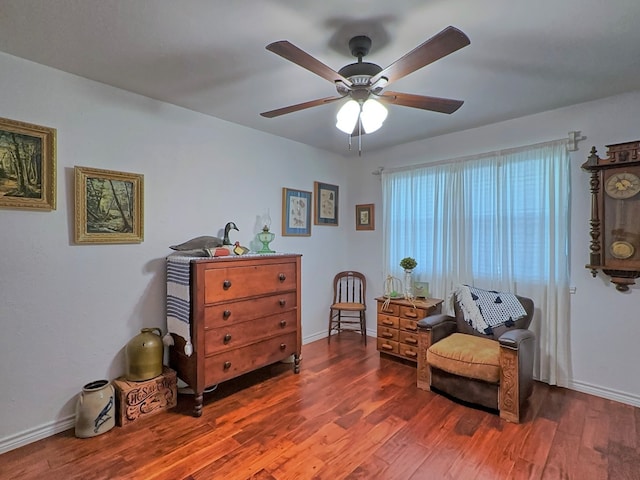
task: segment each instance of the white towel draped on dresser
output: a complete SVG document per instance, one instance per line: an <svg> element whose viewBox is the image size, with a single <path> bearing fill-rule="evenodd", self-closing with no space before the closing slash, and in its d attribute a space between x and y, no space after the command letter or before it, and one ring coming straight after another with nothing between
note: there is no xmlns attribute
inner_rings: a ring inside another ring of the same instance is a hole
<svg viewBox="0 0 640 480"><path fill-rule="evenodd" d="M173 345L173 339L170 334L175 334L185 339L184 354L190 357L193 352L193 346L191 342L190 323L190 312L191 308L190 289L190 270L192 257L172 256L168 256L166 265L167 271L167 287L166 304L167 326L167 333L164 338L165 345Z"/></svg>

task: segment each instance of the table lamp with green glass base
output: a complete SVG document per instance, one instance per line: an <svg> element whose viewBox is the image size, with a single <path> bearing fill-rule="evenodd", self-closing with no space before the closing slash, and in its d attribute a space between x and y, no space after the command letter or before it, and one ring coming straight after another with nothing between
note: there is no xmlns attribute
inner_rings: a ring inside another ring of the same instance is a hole
<svg viewBox="0 0 640 480"><path fill-rule="evenodd" d="M275 251L269 248L269 243L273 241L276 235L270 232L268 226L264 225L262 232L257 235L257 239L261 242L263 246L257 253L275 253Z"/></svg>

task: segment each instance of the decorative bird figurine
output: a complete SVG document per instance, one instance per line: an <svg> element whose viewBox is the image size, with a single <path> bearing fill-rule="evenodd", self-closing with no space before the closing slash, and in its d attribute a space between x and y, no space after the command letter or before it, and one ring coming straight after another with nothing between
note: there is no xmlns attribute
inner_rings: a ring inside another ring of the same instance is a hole
<svg viewBox="0 0 640 480"><path fill-rule="evenodd" d="M224 232L224 236L221 240L219 237L209 236L199 236L177 245L173 245L168 248L178 251L186 251L208 249L213 249L226 245L230 246L232 245L229 239L229 231L232 229L239 231L234 222L229 222L225 225Z"/></svg>
<svg viewBox="0 0 640 480"><path fill-rule="evenodd" d="M225 226L224 231L224 235L222 243L222 245L232 245L229 239L229 231L232 229L238 231L240 230L237 227L234 222L228 222Z"/></svg>
<svg viewBox="0 0 640 480"><path fill-rule="evenodd" d="M189 240L183 243L177 245L173 245L169 247L173 250L179 251L183 251L200 249L213 248L217 247L222 246L222 241L220 238L211 236L201 236Z"/></svg>
<svg viewBox="0 0 640 480"><path fill-rule="evenodd" d="M240 242L236 241L234 245L233 252L233 253L237 255L241 255L245 254L249 252L249 248L240 245Z"/></svg>

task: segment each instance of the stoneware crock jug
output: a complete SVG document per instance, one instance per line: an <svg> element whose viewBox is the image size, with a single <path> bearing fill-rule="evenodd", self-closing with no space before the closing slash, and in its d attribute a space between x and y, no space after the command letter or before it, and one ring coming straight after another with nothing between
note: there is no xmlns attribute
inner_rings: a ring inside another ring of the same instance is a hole
<svg viewBox="0 0 640 480"><path fill-rule="evenodd" d="M132 338L128 343L125 350L127 364L126 379L132 381L142 381L154 378L162 374L163 364L163 344L161 336L162 332L160 328L155 327L153 328L142 328L140 334ZM158 331L157 335L154 331Z"/></svg>
<svg viewBox="0 0 640 480"><path fill-rule="evenodd" d="M114 388L108 380L97 380L84 385L82 391L79 395L76 403L75 436L79 438L87 438L96 436L106 432L115 426L115 403Z"/></svg>

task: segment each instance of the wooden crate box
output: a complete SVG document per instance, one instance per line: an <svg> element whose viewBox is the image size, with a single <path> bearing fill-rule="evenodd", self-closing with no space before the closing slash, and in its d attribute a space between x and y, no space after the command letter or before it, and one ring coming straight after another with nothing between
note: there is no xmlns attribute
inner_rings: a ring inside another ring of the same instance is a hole
<svg viewBox="0 0 640 480"><path fill-rule="evenodd" d="M165 366L161 375L152 379L144 381L129 381L124 376L113 381L116 393L117 417L117 425L124 426L140 418L152 415L166 410L176 406L177 402L177 380L175 371Z"/></svg>

